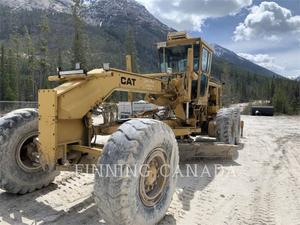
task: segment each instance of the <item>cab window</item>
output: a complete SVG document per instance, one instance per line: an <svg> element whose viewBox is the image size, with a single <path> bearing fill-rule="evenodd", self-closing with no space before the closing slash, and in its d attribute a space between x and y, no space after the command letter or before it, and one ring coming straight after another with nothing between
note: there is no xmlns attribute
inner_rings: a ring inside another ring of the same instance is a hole
<svg viewBox="0 0 300 225"><path fill-rule="evenodd" d="M202 72L207 72L209 67L208 63L209 59L209 53L207 49L203 48L202 55Z"/></svg>
<svg viewBox="0 0 300 225"><path fill-rule="evenodd" d="M209 52L208 57L208 62L207 73L209 73L211 69L212 56L211 52Z"/></svg>
<svg viewBox="0 0 300 225"><path fill-rule="evenodd" d="M200 88L200 95L201 97L205 95L206 93L207 88L208 84L208 80L207 76L203 73L201 77Z"/></svg>
<svg viewBox="0 0 300 225"><path fill-rule="evenodd" d="M198 72L199 70L199 60L200 50L200 46L198 43L196 46L195 44L193 48L194 60L194 72Z"/></svg>
<svg viewBox="0 0 300 225"><path fill-rule="evenodd" d="M160 49L160 63L161 71L164 72L168 69L166 68L172 68L172 71L181 73L186 71L187 65L187 58L188 48L192 47L189 45L187 46L179 46L168 48L164 48Z"/></svg>

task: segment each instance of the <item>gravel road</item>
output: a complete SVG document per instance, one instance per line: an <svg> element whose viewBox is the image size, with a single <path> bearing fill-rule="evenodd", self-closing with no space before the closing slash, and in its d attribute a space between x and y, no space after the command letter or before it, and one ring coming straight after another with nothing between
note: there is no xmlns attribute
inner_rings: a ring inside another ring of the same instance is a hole
<svg viewBox="0 0 300 225"><path fill-rule="evenodd" d="M243 139L244 147L236 161L194 161L188 162L198 168L196 176L179 178L176 192L171 206L165 218L161 221L159 225L192 225L196 224L209 225L263 224L268 225L278 224L285 225L300 225L300 117L260 117L242 116L245 123L245 130ZM0 190L0 224L16 224L20 225L37 224L65 225L88 224L105 224L98 213L92 197L93 175L84 175L76 176L72 173L64 172L48 188L23 196L10 195ZM188 170L185 164L180 164L184 176Z"/></svg>

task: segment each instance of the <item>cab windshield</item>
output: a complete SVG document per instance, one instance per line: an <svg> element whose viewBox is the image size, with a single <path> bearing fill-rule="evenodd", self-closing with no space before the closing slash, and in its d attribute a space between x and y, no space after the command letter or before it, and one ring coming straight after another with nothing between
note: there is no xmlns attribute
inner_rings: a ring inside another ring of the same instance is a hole
<svg viewBox="0 0 300 225"><path fill-rule="evenodd" d="M191 45L188 45L184 46L179 46L168 48L160 48L159 52L160 64L160 68L161 72L167 72L167 68L171 68L173 73L183 73L186 71L187 67L188 49L193 47ZM194 46L194 70L197 71L199 67L199 46Z"/></svg>

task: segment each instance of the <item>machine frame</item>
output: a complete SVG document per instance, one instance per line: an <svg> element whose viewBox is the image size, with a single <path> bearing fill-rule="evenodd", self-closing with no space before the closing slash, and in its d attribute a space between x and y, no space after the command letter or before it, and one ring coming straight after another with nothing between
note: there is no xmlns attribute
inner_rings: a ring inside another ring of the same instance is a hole
<svg viewBox="0 0 300 225"><path fill-rule="evenodd" d="M167 71L161 73L147 74L138 74L132 72L131 57L127 55L126 59L127 71L110 68L95 69L85 74L80 74L58 75L49 77L50 81L65 82L54 89L40 90L38 95L39 107L39 136L37 140L41 164L45 170L54 169L58 162L63 165L69 165L68 155L71 151L92 156L95 160L102 154L102 146L91 145L91 141L94 135L106 135L114 133L121 124L116 123L105 126L94 128L92 120L92 112L94 108L99 106L106 101L111 94L115 91L124 91L129 93L129 100L131 97L131 93L142 93L146 95L145 100L156 105L167 107L174 112L175 117L162 120L171 127L176 137L180 139L188 138L189 135L204 134L208 133L209 122L214 120L217 112L221 107L222 85L211 77L211 66L213 50L200 38L189 38L185 33L180 32L176 33L170 33L166 42L157 43L158 49L162 48L164 49L179 46L189 46L187 54L187 64L185 73L174 73ZM199 45L199 71L194 72L194 54L193 50L195 45ZM204 74L202 70L202 52L205 48L209 52L208 61L208 67ZM208 80L207 86L203 96L200 95L201 76L206 76ZM197 82L197 97L192 99L192 82Z"/></svg>

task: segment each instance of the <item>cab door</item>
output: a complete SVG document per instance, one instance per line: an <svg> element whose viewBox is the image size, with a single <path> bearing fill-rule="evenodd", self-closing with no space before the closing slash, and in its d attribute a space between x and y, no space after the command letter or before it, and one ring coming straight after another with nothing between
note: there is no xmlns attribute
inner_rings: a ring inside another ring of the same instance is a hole
<svg viewBox="0 0 300 225"><path fill-rule="evenodd" d="M198 104L201 105L207 105L208 97L208 85L210 77L211 69L212 54L210 50L206 47L203 45L202 44L201 53L201 57L200 62L201 66L200 67L200 74L198 82Z"/></svg>

